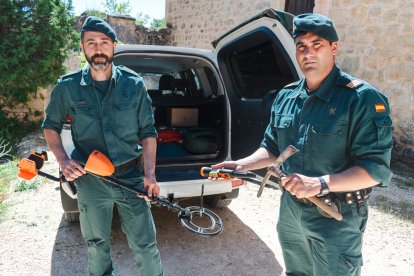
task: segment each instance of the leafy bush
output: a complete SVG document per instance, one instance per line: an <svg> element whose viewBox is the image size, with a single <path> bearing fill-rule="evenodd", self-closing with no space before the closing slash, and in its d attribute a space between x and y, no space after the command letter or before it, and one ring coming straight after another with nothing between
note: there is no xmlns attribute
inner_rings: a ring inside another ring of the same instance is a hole
<svg viewBox="0 0 414 276"><path fill-rule="evenodd" d="M6 0L0 2L0 52L2 57L0 61L0 71L5 73L0 74L0 94L10 102L27 102L29 94L35 92L38 87L44 87L55 82L58 77L65 73L64 62L70 50L78 49L79 37L74 28L75 17L69 11L64 1L48 0L22 0L16 1Z"/></svg>
<svg viewBox="0 0 414 276"><path fill-rule="evenodd" d="M18 182L15 189L15 192L22 192L28 190L36 190L40 184L41 183L37 180L31 181L26 181L22 180Z"/></svg>

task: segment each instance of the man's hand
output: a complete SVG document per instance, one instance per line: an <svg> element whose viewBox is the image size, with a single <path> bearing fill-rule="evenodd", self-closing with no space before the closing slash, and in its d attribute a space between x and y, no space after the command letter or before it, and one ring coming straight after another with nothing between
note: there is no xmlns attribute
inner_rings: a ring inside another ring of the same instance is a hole
<svg viewBox="0 0 414 276"><path fill-rule="evenodd" d="M217 164L211 166L211 168L216 169L228 169L235 170L239 170L241 169L237 169L241 167L238 163L237 161L227 161ZM213 177L208 177L209 180L214 181L218 181L227 180L229 179Z"/></svg>
<svg viewBox="0 0 414 276"><path fill-rule="evenodd" d="M144 187L148 195L148 197L144 197L145 200L150 201L151 201L151 197L158 197L160 194L160 188L157 182L155 175L151 175L149 176L144 176ZM139 196L139 197L143 198L140 196Z"/></svg>
<svg viewBox="0 0 414 276"><path fill-rule="evenodd" d="M67 181L72 181L81 176L85 174L86 174L86 172L82 165L76 161L72 159L67 159L65 160L59 164L62 172Z"/></svg>
<svg viewBox="0 0 414 276"><path fill-rule="evenodd" d="M241 161L237 160L238 161L227 161L210 166L214 169L227 169L234 170L242 172L244 172L248 170L246 165L244 165Z"/></svg>
<svg viewBox="0 0 414 276"><path fill-rule="evenodd" d="M298 198L306 198L320 194L321 185L319 179L316 177L309 177L299 174L291 174L281 178L281 183L283 187L293 195L294 195Z"/></svg>

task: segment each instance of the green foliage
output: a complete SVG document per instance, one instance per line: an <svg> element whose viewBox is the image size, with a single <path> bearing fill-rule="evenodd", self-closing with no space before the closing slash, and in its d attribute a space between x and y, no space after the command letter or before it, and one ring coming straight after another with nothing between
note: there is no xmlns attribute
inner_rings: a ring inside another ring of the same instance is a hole
<svg viewBox="0 0 414 276"><path fill-rule="evenodd" d="M146 14L144 16L143 12L139 12L136 17L136 24L143 25L143 26L147 25L150 19L150 16Z"/></svg>
<svg viewBox="0 0 414 276"><path fill-rule="evenodd" d="M31 181L20 180L22 181L19 181L15 188L15 192L21 192L29 190L36 190L40 184L41 183L37 180Z"/></svg>
<svg viewBox="0 0 414 276"><path fill-rule="evenodd" d="M104 20L107 20L107 14L104 12L97 10L93 9L89 9L87 10L82 14L85 14L89 16L95 16L100 18Z"/></svg>
<svg viewBox="0 0 414 276"><path fill-rule="evenodd" d="M5 197L6 199L8 193L9 183L15 179L16 179L17 171L17 161L13 161L5 164L1 164L0 167L0 221L2 221L9 205L5 203L4 202Z"/></svg>
<svg viewBox="0 0 414 276"><path fill-rule="evenodd" d="M152 29L156 29L164 27L166 27L166 23L165 18L161 18L163 19L153 19L151 23L150 24L150 28Z"/></svg>
<svg viewBox="0 0 414 276"><path fill-rule="evenodd" d="M82 51L79 56L81 61L80 66L80 68L83 68L87 62L86 57Z"/></svg>
<svg viewBox="0 0 414 276"><path fill-rule="evenodd" d="M129 0L126 0L128 1L118 3L118 1L116 0L104 0L106 1L102 3L105 7L105 11L109 14L128 15L131 13L131 9L130 5Z"/></svg>
<svg viewBox="0 0 414 276"><path fill-rule="evenodd" d="M152 19L151 21L151 17L149 15L145 14L142 13L144 12L139 12L136 17L136 24L137 24L149 27L151 29L156 29L164 27L166 27L166 23L165 18L157 19Z"/></svg>
<svg viewBox="0 0 414 276"><path fill-rule="evenodd" d="M65 68L63 64L70 50L78 49L79 37L74 28L75 17L68 11L68 7L63 1L51 0L21 0L17 1L3 0L0 4L0 51L1 55L0 64L0 94L5 97L11 102L26 102L29 94L35 92L38 87L43 87L55 82L59 76L65 73Z"/></svg>
<svg viewBox="0 0 414 276"><path fill-rule="evenodd" d="M17 161L12 161L7 163L0 165L0 199L1 199L7 194L7 190L9 186L9 183L14 179L16 179L18 169L17 166Z"/></svg>

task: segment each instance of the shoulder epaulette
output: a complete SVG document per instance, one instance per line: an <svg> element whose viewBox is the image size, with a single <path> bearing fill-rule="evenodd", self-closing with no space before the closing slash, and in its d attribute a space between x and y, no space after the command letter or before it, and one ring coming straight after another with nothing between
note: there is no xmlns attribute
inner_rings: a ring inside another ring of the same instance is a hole
<svg viewBox="0 0 414 276"><path fill-rule="evenodd" d="M78 70L71 72L60 77L62 79L75 75L81 72L81 69L78 69Z"/></svg>
<svg viewBox="0 0 414 276"><path fill-rule="evenodd" d="M341 72L341 75L339 80L338 81L338 85L345 87L346 87L353 90L359 88L363 87L364 82L344 72Z"/></svg>
<svg viewBox="0 0 414 276"><path fill-rule="evenodd" d="M291 87L296 86L299 84L300 80L299 81L293 82L284 86L284 88L287 88Z"/></svg>
<svg viewBox="0 0 414 276"><path fill-rule="evenodd" d="M358 87L363 84L362 81L358 80L359 79L355 79L351 81L346 84L345 86L351 89L357 88Z"/></svg>

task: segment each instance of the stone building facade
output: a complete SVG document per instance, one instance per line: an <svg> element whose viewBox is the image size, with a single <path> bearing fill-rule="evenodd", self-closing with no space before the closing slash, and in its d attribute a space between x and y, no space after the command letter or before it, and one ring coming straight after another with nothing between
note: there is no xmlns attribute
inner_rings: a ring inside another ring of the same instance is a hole
<svg viewBox="0 0 414 276"><path fill-rule="evenodd" d="M337 57L337 64L344 70L355 76L365 80L381 90L389 98L394 124L393 134L395 143L395 155L404 160L414 162L414 34L414 0L396 0L392 1L372 0L316 0L313 12L327 15L334 21L340 40L340 51ZM172 27L171 45L212 49L211 41L239 23L267 8L284 9L286 0L166 0L166 20Z"/></svg>

